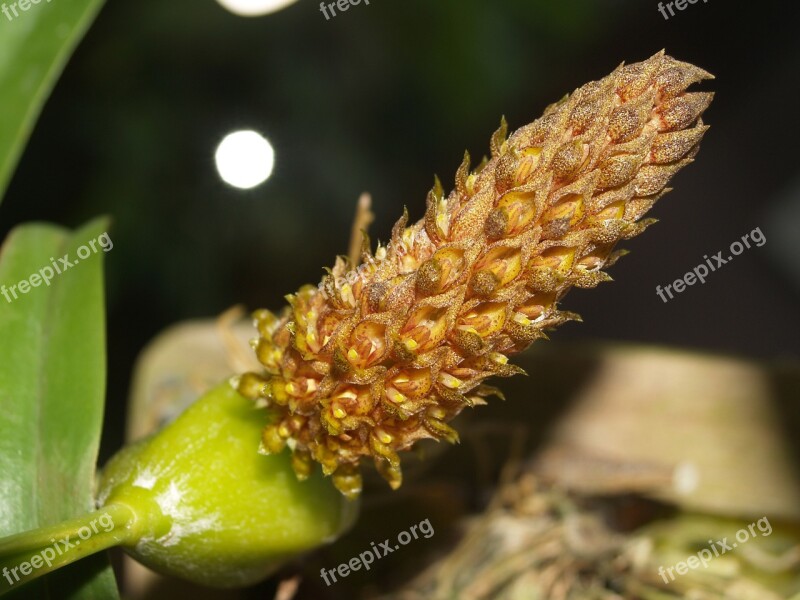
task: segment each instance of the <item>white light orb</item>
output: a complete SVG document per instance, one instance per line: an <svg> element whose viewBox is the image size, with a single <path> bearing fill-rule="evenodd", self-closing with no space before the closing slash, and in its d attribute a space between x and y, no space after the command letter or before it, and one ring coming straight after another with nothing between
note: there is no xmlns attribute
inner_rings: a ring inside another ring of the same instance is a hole
<svg viewBox="0 0 800 600"><path fill-rule="evenodd" d="M268 179L272 173L274 165L274 149L267 139L255 131L249 130L241 130L226 135L217 148L215 155L216 166L220 176L225 182L234 187L242 189L250 189L259 185Z"/></svg>
<svg viewBox="0 0 800 600"><path fill-rule="evenodd" d="M298 0L216 0L220 5L232 13L239 16L250 17L257 17L276 12L296 2Z"/></svg>

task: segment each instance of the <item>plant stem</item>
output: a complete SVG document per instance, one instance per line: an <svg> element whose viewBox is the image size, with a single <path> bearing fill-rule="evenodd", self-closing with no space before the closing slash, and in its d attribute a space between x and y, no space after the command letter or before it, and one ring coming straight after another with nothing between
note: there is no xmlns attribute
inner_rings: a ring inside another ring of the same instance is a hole
<svg viewBox="0 0 800 600"><path fill-rule="evenodd" d="M132 525L136 518L134 511L125 504L112 504L99 510L53 526L37 529L0 539L0 597L28 582L92 554L126 542L132 537Z"/></svg>

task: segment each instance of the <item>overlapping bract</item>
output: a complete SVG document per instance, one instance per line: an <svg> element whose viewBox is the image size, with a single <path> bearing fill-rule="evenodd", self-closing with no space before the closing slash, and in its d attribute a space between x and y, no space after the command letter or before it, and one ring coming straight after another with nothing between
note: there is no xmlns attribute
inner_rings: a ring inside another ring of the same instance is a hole
<svg viewBox="0 0 800 600"><path fill-rule="evenodd" d="M394 227L390 242L373 253L365 247L360 267L339 260L318 287L305 287L289 298L290 305L279 318L264 310L255 314L259 337L255 349L265 373L246 373L235 382L242 394L265 401L276 416L263 432L263 450L272 453L291 447L297 475L306 476L316 460L343 493L353 496L361 492L360 459L369 455L393 489L401 485L400 453L424 437L457 442L458 435L447 423L465 407L480 404L496 390L482 383L490 376L510 376L521 371L508 363L507 357L524 349L549 329L578 316L556 308L571 287L590 288L609 279L603 270L621 255L615 244L640 234L653 220L641 218L666 191L667 181L692 159L707 128L699 118L712 99L712 93L685 91L690 85L712 76L695 66L675 60L662 52L643 62L620 67L604 79L586 84L545 111L544 116L506 137L505 121L491 139L491 159L471 171L468 155L456 174L455 189L446 197L438 183L429 194L424 219L408 227L406 215Z"/></svg>

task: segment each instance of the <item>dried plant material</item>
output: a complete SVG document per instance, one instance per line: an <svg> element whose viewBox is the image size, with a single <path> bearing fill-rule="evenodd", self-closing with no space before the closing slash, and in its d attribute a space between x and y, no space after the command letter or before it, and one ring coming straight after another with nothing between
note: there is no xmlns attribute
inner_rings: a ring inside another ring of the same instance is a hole
<svg viewBox="0 0 800 600"><path fill-rule="evenodd" d="M597 354L591 380L572 400L571 407L550 430L545 452L540 456L542 475L551 474L553 483L576 492L599 494L608 489L620 493L627 490L613 486L633 486L628 491L646 492L685 509L752 519L765 514L775 519L800 521L800 482L797 477L797 451L786 432L794 431L800 419L786 412L796 406L800 373L786 370L783 376L789 389L782 392L776 387L780 371L773 367L735 358L636 346L610 346ZM640 485L658 482L653 478L659 469L673 478L647 491ZM643 465L652 465L648 475L642 470ZM623 467L614 472L613 462Z"/></svg>
<svg viewBox="0 0 800 600"><path fill-rule="evenodd" d="M547 449L538 456L534 471L543 481L576 492L589 495L608 495L632 493L644 494L653 493L671 488L675 480L676 470L654 462L636 462L592 454L577 448Z"/></svg>
<svg viewBox="0 0 800 600"><path fill-rule="evenodd" d="M250 323L243 321L235 322L239 310L235 306L215 320L192 320L171 326L150 342L138 359L134 374L127 418L126 440L130 442L139 440L155 432L178 416L200 396L212 389L236 370L257 368L258 364L247 344L252 332Z"/></svg>
<svg viewBox="0 0 800 600"><path fill-rule="evenodd" d="M621 600L628 597L643 600L695 599L700 600L779 600L796 591L800 581L798 574L800 540L789 528L771 531L770 537L754 538L729 553L709 559L705 567L663 577L658 570L688 559L706 545L709 535L720 540L748 522L736 523L715 517L678 514L665 518L659 506L629 495L599 499L570 495L544 484L526 470L514 482L501 488L491 508L471 522L459 543L414 580L395 592L380 597L384 600L524 600Z"/></svg>
<svg viewBox="0 0 800 600"><path fill-rule="evenodd" d="M375 216L371 209L372 201L371 195L367 193L363 193L358 199L355 217L352 226L348 254L348 259L351 264L356 264L359 262L362 250L362 240L367 239L367 229L374 219Z"/></svg>
<svg viewBox="0 0 800 600"><path fill-rule="evenodd" d="M307 286L288 298L291 306L278 317L263 309L254 315L260 337L255 348L264 373L249 372L234 380L241 394L266 401L274 417L263 433L263 451L278 452L290 446L298 476L305 477L316 460L343 493L353 497L361 491L360 458L370 456L393 489L401 485L400 453L425 437L456 442L459 436L447 423L467 406L480 404L497 390L482 383L490 376L506 377L522 372L507 361L555 326L578 316L558 309L558 303L572 287L590 288L610 279L603 270L621 255L615 244L640 234L654 220L641 218L667 190L667 181L691 160L706 129L699 117L713 98L711 93L685 91L690 84L712 77L703 70L660 53L641 63L621 66L603 80L588 83L546 110L541 118L506 137L505 121L491 139L492 158L473 170L468 155L457 172L455 189L446 197L438 181L428 196L425 218L409 227L407 214L395 225L390 242L372 252L365 243L360 267L340 259L318 287Z"/></svg>

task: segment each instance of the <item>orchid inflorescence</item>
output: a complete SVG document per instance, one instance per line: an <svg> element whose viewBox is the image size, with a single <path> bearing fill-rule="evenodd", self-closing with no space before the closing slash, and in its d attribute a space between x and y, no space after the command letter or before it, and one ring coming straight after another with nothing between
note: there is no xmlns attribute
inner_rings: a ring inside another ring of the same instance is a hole
<svg viewBox="0 0 800 600"><path fill-rule="evenodd" d="M557 307L571 287L590 288L610 279L605 270L625 252L616 248L618 242L638 235L655 220L642 218L667 191L668 180L692 160L707 128L699 117L712 101L713 93L685 91L690 85L712 77L705 71L660 52L643 62L620 66L604 79L586 84L546 109L542 117L508 135L505 120L491 138L491 157L472 169L468 154L456 173L455 188L446 196L438 180L428 195L424 218L409 226L407 213L395 225L389 242L372 252L365 242L360 266L339 258L317 287L307 285L288 297L289 305L278 317L265 309L254 313L259 336L254 345L263 373L249 372L234 379L239 392L268 406L272 414L263 434L262 451L273 454L290 447L297 476L307 477L316 461L344 495L357 496L362 488L359 464L362 457L373 457L378 470L394 489L402 483L399 453L424 438L456 442L459 434L447 424L466 407L481 404L498 390L484 383L488 377L520 374L521 370L507 361L557 325L580 317Z"/></svg>

